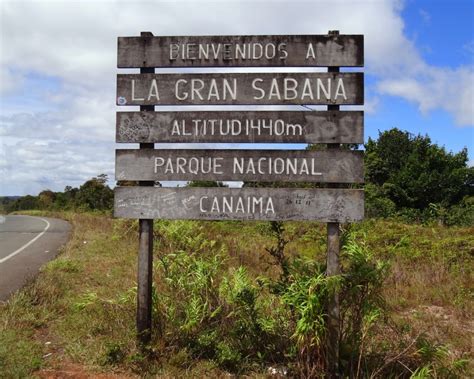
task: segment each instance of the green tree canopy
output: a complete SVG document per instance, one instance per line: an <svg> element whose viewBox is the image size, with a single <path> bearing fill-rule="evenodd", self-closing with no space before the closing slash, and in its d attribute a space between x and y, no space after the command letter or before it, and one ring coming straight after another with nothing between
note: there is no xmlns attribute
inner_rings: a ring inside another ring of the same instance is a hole
<svg viewBox="0 0 474 379"><path fill-rule="evenodd" d="M102 174L87 181L82 185L80 187L76 196L78 205L85 207L92 210L100 210L111 209L113 205L113 190L106 184L108 179L106 174Z"/></svg>
<svg viewBox="0 0 474 379"><path fill-rule="evenodd" d="M376 192L394 204L396 208L413 208L422 210L427 208L430 204L439 204L443 206L451 206L457 204L466 196L473 194L474 184L474 169L467 166L468 158L467 148L458 153L447 152L444 148L432 143L428 136L415 136L407 132L395 128L384 132L380 132L377 140L370 139L365 146L366 150L365 161L366 174L365 178L371 190Z"/></svg>

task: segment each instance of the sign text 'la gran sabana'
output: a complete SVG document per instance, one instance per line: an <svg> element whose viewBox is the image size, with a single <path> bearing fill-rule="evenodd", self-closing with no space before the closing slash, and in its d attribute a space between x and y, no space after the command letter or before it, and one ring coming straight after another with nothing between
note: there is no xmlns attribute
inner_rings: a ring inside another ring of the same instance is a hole
<svg viewBox="0 0 474 379"><path fill-rule="evenodd" d="M117 76L117 105L206 105L247 104L251 105L306 104L363 104L363 73L296 73L292 74L284 73L240 73L236 74L125 74Z"/></svg>

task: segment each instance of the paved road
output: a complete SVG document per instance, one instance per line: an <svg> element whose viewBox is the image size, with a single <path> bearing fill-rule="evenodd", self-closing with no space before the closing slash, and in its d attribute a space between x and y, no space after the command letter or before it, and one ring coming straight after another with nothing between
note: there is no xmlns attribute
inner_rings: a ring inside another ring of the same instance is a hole
<svg viewBox="0 0 474 379"><path fill-rule="evenodd" d="M23 286L28 279L33 277L38 273L39 269L42 265L55 257L60 247L67 242L70 230L70 225L66 221L52 218L26 216L20 215L12 215L4 216L0 215L0 301L4 301L15 291Z"/></svg>

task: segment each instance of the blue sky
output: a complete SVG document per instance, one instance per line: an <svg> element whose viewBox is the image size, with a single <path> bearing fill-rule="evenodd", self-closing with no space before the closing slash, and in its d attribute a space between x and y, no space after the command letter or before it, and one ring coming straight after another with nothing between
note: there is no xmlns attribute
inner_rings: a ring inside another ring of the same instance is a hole
<svg viewBox="0 0 474 379"><path fill-rule="evenodd" d="M467 146L472 165L474 158L474 0L451 0L281 1L112 1L50 1L0 0L0 177L0 195L34 195L45 189L63 190L66 185L78 186L90 177L106 172L113 179L114 159L114 145L115 111L116 41L117 36L137 35L142 31L150 31L157 35L284 34L324 34L329 30L339 29L342 34L365 34L366 81L365 136L376 138L379 131L397 127L415 134L428 134L433 141L456 153Z"/></svg>
<svg viewBox="0 0 474 379"><path fill-rule="evenodd" d="M455 69L461 66L471 66L471 71L474 63L474 2L467 0L410 0L403 2L404 6L401 15L404 22L404 33L406 37L414 42L422 58L431 66ZM385 130L394 127L410 131L415 134L428 134L434 142L445 147L448 151L459 152L464 146L468 148L471 164L474 157L474 132L473 128L474 100L471 93L471 102L470 123L461 126L457 125L454 115L441 109L436 108L426 112L421 112L417 104L398 96L383 96L377 106L377 111L366 118L366 136L376 137L379 130ZM368 82L377 81L378 77L372 78L368 71ZM474 82L471 75L470 87L474 88Z"/></svg>

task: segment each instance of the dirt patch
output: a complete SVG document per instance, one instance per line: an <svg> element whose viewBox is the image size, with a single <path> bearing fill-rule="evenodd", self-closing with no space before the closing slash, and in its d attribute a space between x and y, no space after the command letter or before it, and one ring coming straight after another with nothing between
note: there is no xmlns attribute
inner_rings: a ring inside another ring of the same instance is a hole
<svg viewBox="0 0 474 379"><path fill-rule="evenodd" d="M35 373L39 378L48 379L87 379L91 378L106 379L125 379L138 378L138 376L133 375L129 374L119 373L101 373L91 372L87 371L85 367L78 364L68 363L63 365L59 368L43 369Z"/></svg>

